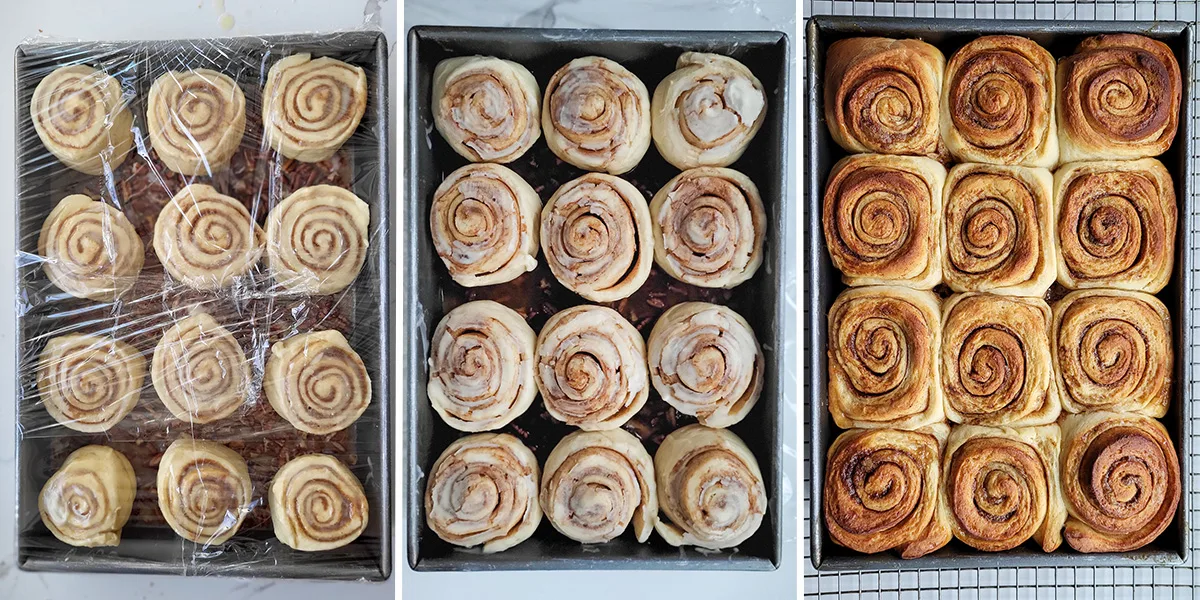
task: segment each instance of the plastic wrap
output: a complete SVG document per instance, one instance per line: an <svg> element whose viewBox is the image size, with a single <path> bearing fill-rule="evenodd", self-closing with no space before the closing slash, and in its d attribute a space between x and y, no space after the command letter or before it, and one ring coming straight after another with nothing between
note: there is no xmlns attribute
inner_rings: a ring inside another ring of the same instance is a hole
<svg viewBox="0 0 1200 600"><path fill-rule="evenodd" d="M209 40L97 43L30 42L16 50L17 271L18 359L17 369L19 566L26 569L383 580L391 571L391 282L394 257L389 223L387 45L382 33L359 32ZM109 509L129 514L117 546L69 546L51 533L39 512L39 494L71 453L89 444L109 447L126 457L136 479L131 505L107 454L81 464L95 476L50 489L42 506L60 520ZM208 528L198 527L186 510L167 519L159 501L209 504ZM70 65L87 65L111 77L111 85L85 70L59 84L34 92L53 71ZM319 72L289 80L272 69L280 60L302 69L306 52ZM296 110L305 113L292 130L264 134L264 103L275 125ZM307 416L286 401L273 405L267 395L290 399L309 392L317 400ZM100 94L103 110L88 114L76 101L79 92ZM322 105L348 118L332 120L314 137ZM308 539L340 526L350 543ZM68 267L106 258L113 264L88 274ZM339 396L352 400L337 419L325 414ZM319 458L283 467L293 459L312 454L331 456L348 471ZM294 524L295 512L315 515L311 532ZM325 257L287 254L300 245ZM236 498L232 510L219 508L215 498ZM81 491L107 484L110 495ZM70 394L80 403L64 408L61 397ZM64 197L81 194L53 215ZM97 412L84 405L103 397ZM296 376L290 396L284 378ZM34 123L40 113L57 122ZM305 100L291 103L293 87ZM192 530L195 542L175 533ZM308 492L287 489L307 482Z"/></svg>

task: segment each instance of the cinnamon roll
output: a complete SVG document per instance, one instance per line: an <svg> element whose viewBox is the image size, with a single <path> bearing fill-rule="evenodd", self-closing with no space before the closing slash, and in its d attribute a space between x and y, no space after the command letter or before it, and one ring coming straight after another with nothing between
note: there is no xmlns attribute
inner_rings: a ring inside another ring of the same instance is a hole
<svg viewBox="0 0 1200 600"><path fill-rule="evenodd" d="M761 127L765 119L767 100L762 84L744 64L728 56L697 52L684 52L677 61L676 70L661 81L655 89L651 105L653 140L658 151L669 163L682 170L698 167L725 167L738 160Z"/></svg>
<svg viewBox="0 0 1200 600"><path fill-rule="evenodd" d="M1105 287L1157 293L1168 283L1173 272L1177 221L1176 198L1171 176L1160 162L1153 158L1134 161L1103 161L1062 165L1054 175L1055 221L1055 238L1058 248L1058 281L1069 289Z"/></svg>
<svg viewBox="0 0 1200 600"><path fill-rule="evenodd" d="M672 307L660 316L649 336L648 359L651 382L663 400L681 413L697 417L701 424L711 427L727 427L742 421L759 399L763 384L764 359L754 332L745 319L727 307L701 302L685 302Z"/></svg>
<svg viewBox="0 0 1200 600"><path fill-rule="evenodd" d="M149 139L159 159L170 170L187 176L208 175L225 168L240 144L244 133L246 120L244 94L235 81L226 75L209 69L198 69L184 72L171 71L160 76L151 87L146 108Z"/></svg>
<svg viewBox="0 0 1200 600"><path fill-rule="evenodd" d="M1053 178L1047 170L1033 168L976 164L959 164L950 169L946 182L944 200L944 249L943 276L946 284L954 291L987 291L998 294L1025 296L1043 296L1056 279L1056 254L1052 230L1052 208Z"/></svg>
<svg viewBox="0 0 1200 600"><path fill-rule="evenodd" d="M942 247L941 240L943 189L947 170L939 163L928 158L875 155L850 155L834 165L825 190L823 209L823 226L827 249L834 266L841 271L843 281L850 286L890 284L929 289L940 283L942 276Z"/></svg>
<svg viewBox="0 0 1200 600"><path fill-rule="evenodd" d="M210 290L228 287L238 278L248 274L261 258L264 233L241 202L217 192L213 187L203 184L192 184L184 187L164 206L155 223L153 243L155 251L165 270L175 279L189 287L202 290Z"/></svg>
<svg viewBox="0 0 1200 600"><path fill-rule="evenodd" d="M268 264L276 283L292 292L323 295L340 293L357 278L365 261L369 244L370 209L366 203L349 190L331 185L317 185L299 189L272 208L267 218L266 245Z"/></svg>
<svg viewBox="0 0 1200 600"><path fill-rule="evenodd" d="M118 81L102 71L86 65L71 65L57 68L39 82L33 93L30 109L30 116L36 132L46 149L68 167L88 175L104 175L106 168L113 172L124 162L132 147L132 116Z"/></svg>
<svg viewBox="0 0 1200 600"><path fill-rule="evenodd" d="M1042 299L968 293L950 297L943 306L941 357L941 379L946 414L951 422L974 425L1023 427L1053 423L1060 415L1061 405L1053 373L1050 340L1051 310Z"/></svg>
<svg viewBox="0 0 1200 600"><path fill-rule="evenodd" d="M577 431L566 436L556 445L546 462L541 479L540 504L547 518L558 531L567 537L582 543L603 543L619 537L632 522L636 538L640 542L647 541L658 517L658 498L655 486L653 461L638 439L623 429L604 431Z"/></svg>
<svg viewBox="0 0 1200 600"><path fill-rule="evenodd" d="M128 459L118 451L105 446L89 445L72 452L44 485L38 499L39 514L43 523L57 539L72 546L87 547L118 546L122 529L129 519L137 489L135 473Z"/></svg>
<svg viewBox="0 0 1200 600"><path fill-rule="evenodd" d="M356 540L366 528L369 512L367 499L362 485L348 467L334 457L321 454L310 454L291 459L275 474L271 482L269 496L270 511L275 535L284 544L299 551L321 551L339 548Z"/></svg>
<svg viewBox="0 0 1200 600"><path fill-rule="evenodd" d="M55 421L72 430L91 433L107 431L127 416L137 404L145 376L146 360L137 349L123 341L103 336L87 334L68 334L51 338L40 355L37 367L38 394L42 404Z"/></svg>
<svg viewBox="0 0 1200 600"><path fill-rule="evenodd" d="M1080 43L1075 53L1059 62L1057 74L1058 99L1057 112L1061 163L1101 159L1131 159L1161 155L1171 146L1177 131L1182 97L1182 79L1179 65L1173 52L1165 43L1136 34L1108 34L1089 38Z"/></svg>
<svg viewBox="0 0 1200 600"><path fill-rule="evenodd" d="M362 360L339 331L327 330L296 335L274 344L265 369L263 385L267 398L274 410L297 429L310 434L324 435L343 430L355 422L365 411L372 399L371 379Z"/></svg>
<svg viewBox="0 0 1200 600"><path fill-rule="evenodd" d="M1008 35L992 35L977 38L956 51L947 64L941 95L940 129L949 152L960 162L969 162L1051 168L1058 163L1058 138L1055 115L1055 60L1048 51L1027 38Z"/></svg>
<svg viewBox="0 0 1200 600"><path fill-rule="evenodd" d="M944 547L952 538L946 513L940 509L938 502L941 477L940 459L948 434L946 425L939 423L914 431L887 429L851 429L838 436L829 449L823 494L824 516L830 536L835 543L861 553L874 553L896 548L905 559L917 558Z"/></svg>
<svg viewBox="0 0 1200 600"><path fill-rule="evenodd" d="M939 132L940 96L946 62L943 54L933 46L915 39L898 40L874 37L840 39L827 50L824 83L824 103L825 119L833 140L849 152L918 155L937 155L943 151Z"/></svg>
<svg viewBox="0 0 1200 600"><path fill-rule="evenodd" d="M155 348L151 369L153 385L160 400L177 419L194 424L208 423L225 418L238 411L245 401L250 385L250 365L240 345L232 334L207 313L197 312L178 321L167 329Z"/></svg>
<svg viewBox="0 0 1200 600"><path fill-rule="evenodd" d="M1179 458L1166 430L1160 422L1138 414L1103 412L1066 416L1062 424L1064 441L1061 458L1062 487L1069 514L1064 536L1071 547L1081 552L1127 552L1143 547L1156 539L1174 519L1182 488Z"/></svg>
<svg viewBox="0 0 1200 600"><path fill-rule="evenodd" d="M580 305L555 313L546 323L538 336L536 350L536 383L548 413L555 419L588 431L616 429L626 422L643 407L648 397L649 391L645 344L638 330L614 310L602 306Z"/></svg>
<svg viewBox="0 0 1200 600"><path fill-rule="evenodd" d="M543 204L534 189L517 174L504 166L486 163L468 165L454 171L442 182L434 193L430 215L430 226L434 247L455 282L467 288L506 283L535 268L539 242L539 219Z"/></svg>
<svg viewBox="0 0 1200 600"><path fill-rule="evenodd" d="M916 429L944 420L938 365L938 357L942 334L941 311L937 297L930 292L895 286L849 288L836 299L828 314L828 405L835 423L842 428L880 428Z"/></svg>
<svg viewBox="0 0 1200 600"><path fill-rule="evenodd" d="M434 330L430 347L427 393L434 410L450 426L460 431L475 432L500 429L525 412L538 392L535 381L536 336L533 330L517 312L493 301L479 300L460 305L443 317Z"/></svg>
<svg viewBox="0 0 1200 600"><path fill-rule="evenodd" d="M676 279L694 285L711 288L732 288L751 278L761 265L767 218L758 189L745 175L731 169L708 167L686 170L673 178L657 192L649 206L654 234L654 258L660 268Z"/></svg>
<svg viewBox="0 0 1200 600"><path fill-rule="evenodd" d="M474 56L445 59L435 67L432 110L436 127L448 144L459 154L473 162L509 163L521 157L531 148L541 135L540 93L538 85L532 74L518 63L493 57Z"/></svg>
<svg viewBox="0 0 1200 600"><path fill-rule="evenodd" d="M562 160L586 171L604 171L616 176L631 170L640 162L651 142L651 107L647 89L639 78L617 62L602 57L590 56L573 60L555 73L546 86L541 117L547 145Z"/></svg>
<svg viewBox="0 0 1200 600"><path fill-rule="evenodd" d="M111 301L128 291L136 282L144 263L144 248L138 233L125 215L119 210L103 202L93 200L85 195L75 194L63 198L54 208L43 224L38 239L38 254L44 258L43 269L49 279L55 286L74 297L103 301Z"/></svg>
<svg viewBox="0 0 1200 600"><path fill-rule="evenodd" d="M208 546L223 544L236 534L244 518L254 507L251 481L246 463L236 452L218 443L185 438L173 442L162 455L159 463L156 482L159 508L167 523L181 538Z"/></svg>
<svg viewBox="0 0 1200 600"><path fill-rule="evenodd" d="M354 134L365 112L367 103L367 77L362 68L328 57L313 58L306 52L281 59L270 68L263 91L263 113L264 135L269 146L278 150L285 157L308 163L320 162L329 158Z"/></svg>
<svg viewBox="0 0 1200 600"><path fill-rule="evenodd" d="M516 438L507 434L480 433L454 440L430 469L425 497L426 522L431 530L446 542L463 547L482 546L483 553L493 553L508 549L528 539L537 528L542 516L538 495L539 468L535 455Z"/></svg>
<svg viewBox="0 0 1200 600"><path fill-rule="evenodd" d="M596 173L589 173L560 187L542 209L540 225L540 243L548 265L557 280L570 290L593 302L611 302L628 297L638 290L649 276L654 256L654 247L650 213L643 196L633 185L617 177Z"/></svg>

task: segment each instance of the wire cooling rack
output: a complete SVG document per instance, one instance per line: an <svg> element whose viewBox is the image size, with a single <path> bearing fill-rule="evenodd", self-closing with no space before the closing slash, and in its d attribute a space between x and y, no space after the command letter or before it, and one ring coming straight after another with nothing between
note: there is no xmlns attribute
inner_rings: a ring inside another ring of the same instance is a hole
<svg viewBox="0 0 1200 600"><path fill-rule="evenodd" d="M803 558L805 598L819 599L897 599L1002 600L1018 598L1091 600L1161 598L1200 599L1200 565L1196 558L1200 544L1200 474L1192 473L1180 510L1189 510L1192 548L1186 563L1169 567L1072 567L1044 568L944 569L818 573L807 556L810 548L810 446L806 438L803 450ZM1105 0L1071 2L1034 0L1001 0L997 2L919 1L802 0L803 18L813 15L837 15L1004 19L1103 20L1161 20L1196 21L1199 2L1132 2ZM1185 397L1191 399L1200 375L1200 352L1193 352L1193 361L1189 366ZM1200 461L1200 419L1193 418L1186 426L1194 450L1187 460ZM1179 222L1195 236L1200 234L1200 203L1192 203L1193 211ZM1192 80L1193 96L1192 119L1200 126L1200 85ZM1199 160L1200 132L1185 142L1190 156ZM1188 342L1194 350L1200 348L1200 325L1188 331ZM1193 306L1200 307L1200 292L1191 290ZM804 432L809 430L809 410L804 410ZM808 373L804 373L805 397L809 398ZM1193 250L1193 264L1200 264L1200 251ZM1194 66L1200 67L1200 52L1194 52ZM1193 183L1200 184L1200 174Z"/></svg>

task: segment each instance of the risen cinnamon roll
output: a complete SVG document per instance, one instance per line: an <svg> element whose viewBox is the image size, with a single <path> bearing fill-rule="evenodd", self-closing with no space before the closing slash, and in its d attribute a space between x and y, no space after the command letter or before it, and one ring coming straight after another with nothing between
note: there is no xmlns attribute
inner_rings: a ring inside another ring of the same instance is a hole
<svg viewBox="0 0 1200 600"><path fill-rule="evenodd" d="M688 302L674 305L660 316L649 336L648 357L651 381L663 400L683 414L697 416L701 424L712 427L727 427L742 421L757 402L762 389L764 364L762 352L752 329L742 317L727 307L701 302Z"/></svg>
<svg viewBox="0 0 1200 600"><path fill-rule="evenodd" d="M944 419L937 359L942 335L941 312L937 298L930 292L895 286L850 288L842 293L831 307L828 318L829 335L828 351L829 409L836 424L842 428L879 428L916 429Z"/></svg>
<svg viewBox="0 0 1200 600"><path fill-rule="evenodd" d="M269 504L275 536L288 547L303 551L318 551L335 549L351 543L366 529L369 513L367 499L361 483L343 463L330 455L310 454L291 459L275 475L270 483Z"/></svg>
<svg viewBox="0 0 1200 600"><path fill-rule="evenodd" d="M628 297L638 290L648 277L652 266L654 251L650 213L643 196L633 185L617 177L590 172L561 186L542 209L540 227L540 243L548 265L558 281L572 291L593 302L611 302Z"/></svg>
<svg viewBox="0 0 1200 600"><path fill-rule="evenodd" d="M344 429L354 423L365 411L372 399L371 379L362 360L339 331L327 330L293 336L272 345L262 383L268 400L275 411L300 431L320 435L330 434Z"/></svg>
<svg viewBox="0 0 1200 600"><path fill-rule="evenodd" d="M198 69L184 72L169 72L159 77L151 87L146 110L149 138L158 157L168 169L187 176L209 175L225 167L241 143L246 123L244 94L235 81L224 74L208 69Z"/></svg>
<svg viewBox="0 0 1200 600"><path fill-rule="evenodd" d="M430 343L428 397L434 409L446 423L457 430L471 432L494 430L503 427L525 412L538 392L535 382L535 361L536 337L534 331L518 313L496 302L481 300L465 303L450 311L437 325Z"/></svg>
<svg viewBox="0 0 1200 600"><path fill-rule="evenodd" d="M480 433L455 440L441 455L430 470L425 497L426 522L432 531L448 543L464 547L482 546L483 553L493 553L508 549L528 539L537 528L542 516L538 495L539 468L535 455L512 435Z"/></svg>
<svg viewBox="0 0 1200 600"><path fill-rule="evenodd" d="M548 413L557 420L588 431L616 429L625 423L642 408L648 398L649 390L645 345L640 333L616 311L601 306L581 305L557 312L546 322L537 339L537 385Z"/></svg>
<svg viewBox="0 0 1200 600"><path fill-rule="evenodd" d="M38 505L41 520L55 537L66 544L79 547L117 546L120 541L121 531L130 516L137 488L134 470L126 457L117 451L105 446L89 445L71 453L59 469L44 485L39 496Z"/></svg>
<svg viewBox="0 0 1200 600"><path fill-rule="evenodd" d="M1064 440L1061 461L1062 486L1069 514L1064 536L1071 547L1081 552L1127 552L1143 547L1158 537L1174 519L1181 494L1180 463L1172 441L1161 423L1144 416L1125 413L1092 412L1079 415L1067 415L1062 424Z"/></svg>
<svg viewBox="0 0 1200 600"><path fill-rule="evenodd" d="M263 92L263 113L264 135L269 146L278 150L283 156L305 162L319 162L330 158L355 132L365 112L367 101L367 76L361 68L329 57L313 59L307 52L280 59L269 70Z"/></svg>
<svg viewBox="0 0 1200 600"><path fill-rule="evenodd" d="M539 242L539 219L543 204L534 189L518 175L509 169L500 165L485 163L468 165L454 171L442 182L434 193L430 214L430 226L434 247L455 282L467 288L504 283L536 268Z"/></svg>
<svg viewBox="0 0 1200 600"><path fill-rule="evenodd" d="M85 334L68 334L51 338L40 355L37 367L37 382L39 398L47 411L55 420L70 429L83 432L101 432L110 429L130 413L137 403L144 380L146 361L137 349L122 341L104 336Z"/></svg>
<svg viewBox="0 0 1200 600"><path fill-rule="evenodd" d="M939 131L940 96L946 62L943 54L933 46L915 39L898 40L873 37L840 39L827 50L824 83L824 105L825 117L832 139L847 151L856 153L871 152L887 154L938 155L942 149Z"/></svg>
<svg viewBox="0 0 1200 600"><path fill-rule="evenodd" d="M696 52L684 52L677 61L676 70L661 81L655 89L651 105L653 139L660 154L670 163L681 170L703 166L722 167L732 164L739 159L765 120L767 99L761 83L744 64L727 56Z"/></svg>
<svg viewBox="0 0 1200 600"><path fill-rule="evenodd" d="M99 70L86 65L71 65L57 68L39 82L33 93L30 109L30 116L35 129L45 148L68 167L89 175L103 175L106 167L113 172L124 162L132 147L132 117L120 86L116 79Z"/></svg>
<svg viewBox="0 0 1200 600"><path fill-rule="evenodd" d="M178 321L167 329L154 350L151 372L153 384L159 398L176 418L189 423L204 424L225 418L236 412L245 403L250 381L250 365L238 341L211 316L203 312L198 312Z"/></svg>
<svg viewBox="0 0 1200 600"><path fill-rule="evenodd" d="M290 291L311 294L334 294L342 291L356 279L365 261L369 243L370 208L365 202L345 188L327 185L317 185L299 189L283 200L271 210L267 220L266 247L269 267L277 284Z"/></svg>
<svg viewBox="0 0 1200 600"><path fill-rule="evenodd" d="M126 216L119 210L103 202L93 200L86 195L74 194L62 199L43 223L38 240L38 254L44 258L43 269L53 284L74 297L106 301L112 300L126 292L134 285L143 266L145 253L141 238Z"/></svg>
<svg viewBox="0 0 1200 600"><path fill-rule="evenodd" d="M1164 43L1144 36L1132 34L1108 34L1089 38L1080 43L1075 53L1059 62L1057 75L1058 97L1058 129L1061 163L1101 159L1130 159L1156 156L1165 152L1171 145L1177 132L1182 95L1182 81L1179 65L1171 49Z"/></svg>
<svg viewBox="0 0 1200 600"><path fill-rule="evenodd" d="M942 204L946 170L941 164L928 158L875 155L850 155L835 164L825 189L823 212L824 235L831 260L847 285L894 284L929 290L942 279Z"/></svg>
<svg viewBox="0 0 1200 600"><path fill-rule="evenodd" d="M1055 238L1058 248L1058 280L1069 289L1105 287L1157 293L1167 284L1173 272L1177 221L1176 198L1171 176L1160 162L1153 158L1134 161L1103 161L1063 165L1054 175L1055 221Z"/></svg>
<svg viewBox="0 0 1200 600"><path fill-rule="evenodd" d="M475 56L446 59L439 62L434 71L433 103L432 110L437 129L454 150L468 160L475 162L509 163L521 157L531 148L541 135L540 93L538 85L532 74L518 63L493 57Z"/></svg>
<svg viewBox="0 0 1200 600"><path fill-rule="evenodd" d="M203 291L228 287L238 278L247 274L260 260L264 233L241 202L217 192L213 187L203 184L192 184L184 187L163 208L156 221L153 241L156 254L166 270L173 278L190 287Z"/></svg>
<svg viewBox="0 0 1200 600"><path fill-rule="evenodd" d="M974 425L1021 427L1053 423L1061 412L1061 405L1053 374L1050 341L1051 310L1041 298L1025 298L968 293L950 297L943 306L943 330L941 348L941 379L947 417L953 422Z"/></svg>
<svg viewBox="0 0 1200 600"><path fill-rule="evenodd" d="M945 82L941 94L940 128L948 150L958 161L1051 168L1058 162L1058 140L1055 113L1055 60L1045 49L1027 38L1008 35L980 36L954 53L946 67Z"/></svg>
<svg viewBox="0 0 1200 600"><path fill-rule="evenodd" d="M252 509L252 485L246 463L237 453L218 443L185 438L173 442L162 455L159 463L156 483L159 508L170 527L182 538L208 546L223 544L236 534L244 518Z"/></svg>
<svg viewBox="0 0 1200 600"><path fill-rule="evenodd" d="M658 499L655 487L653 460L637 438L623 429L604 431L578 431L565 436L551 453L545 464L541 480L540 503L544 513L556 530L574 540L584 543L600 543L609 541L622 534L631 522L638 542L647 541L658 517Z"/></svg>
<svg viewBox="0 0 1200 600"><path fill-rule="evenodd" d="M590 56L573 60L555 73L546 86L541 117L547 144L560 159L586 171L604 171L616 175L627 172L638 164L649 147L651 139L651 107L647 89L638 77L616 62L602 57Z"/></svg>
<svg viewBox="0 0 1200 600"><path fill-rule="evenodd" d="M941 477L940 460L949 429L940 423L914 431L890 429L852 429L839 435L829 449L823 495L824 515L830 536L835 543L863 553L874 553L896 548L905 559L917 558L945 546L952 538L946 513L939 508L939 493Z"/></svg>

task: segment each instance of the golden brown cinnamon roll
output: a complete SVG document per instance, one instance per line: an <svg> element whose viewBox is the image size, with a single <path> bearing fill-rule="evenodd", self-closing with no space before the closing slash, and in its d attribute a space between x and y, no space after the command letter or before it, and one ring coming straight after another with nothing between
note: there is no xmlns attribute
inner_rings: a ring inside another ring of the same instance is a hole
<svg viewBox="0 0 1200 600"><path fill-rule="evenodd" d="M1069 514L1064 536L1071 547L1081 552L1127 552L1143 547L1158 537L1173 520L1181 495L1180 464L1172 441L1161 423L1142 415L1101 411L1066 416L1062 424L1064 441L1061 458L1062 487Z"/></svg>
<svg viewBox="0 0 1200 600"><path fill-rule="evenodd" d="M938 284L942 277L942 204L946 170L939 162L921 157L868 155L851 155L835 164L825 190L823 210L823 227L827 248L834 266L841 271L843 282L851 286L889 284L929 289Z"/></svg>
<svg viewBox="0 0 1200 600"><path fill-rule="evenodd" d="M71 453L59 469L44 485L39 496L38 505L41 520L57 539L72 546L86 547L117 546L120 541L121 531L130 516L137 488L134 470L127 457L107 446L89 445Z"/></svg>
<svg viewBox="0 0 1200 600"><path fill-rule="evenodd" d="M1108 34L1089 38L1080 43L1075 53L1059 61L1057 76L1058 96L1057 113L1061 163L1102 159L1130 159L1160 155L1170 147L1177 131L1182 97L1182 83L1180 69L1172 50L1162 42L1134 34Z"/></svg>
<svg viewBox="0 0 1200 600"><path fill-rule="evenodd" d="M267 220L266 247L269 267L276 283L289 291L322 295L340 293L357 278L365 261L369 244L370 209L366 202L344 188L327 185L317 185L299 189L277 204L270 212Z"/></svg>
<svg viewBox="0 0 1200 600"><path fill-rule="evenodd" d="M1157 293L1167 284L1173 272L1177 218L1176 198L1171 176L1159 161L1150 158L1134 161L1103 161L1062 165L1054 175L1055 235L1058 251L1058 281L1069 289L1105 287Z"/></svg>
<svg viewBox="0 0 1200 600"><path fill-rule="evenodd" d="M433 112L435 125L442 136L456 152L472 162L509 163L519 158L532 147L541 135L540 93L538 85L532 74L518 63L493 57L473 56L447 59L439 62L434 71Z"/></svg>
<svg viewBox="0 0 1200 600"><path fill-rule="evenodd" d="M204 424L225 418L236 412L245 402L250 382L250 365L240 345L232 334L207 313L198 312L178 321L167 329L155 348L151 369L152 381L158 397L176 418L189 423Z"/></svg>
<svg viewBox="0 0 1200 600"><path fill-rule="evenodd" d="M915 429L945 420L937 364L942 331L941 312L937 298L930 292L895 286L850 288L842 293L831 307L828 318L829 334L828 351L829 409L836 424L842 428L879 428Z"/></svg>
<svg viewBox="0 0 1200 600"><path fill-rule="evenodd" d="M540 227L540 243L548 265L558 281L572 291L593 302L611 302L628 297L638 290L649 276L654 256L654 246L650 213L643 196L633 185L617 177L596 173L589 173L560 187L542 209Z"/></svg>
<svg viewBox="0 0 1200 600"><path fill-rule="evenodd" d="M235 535L245 517L252 509L252 485L246 463L236 452L218 443L185 438L173 442L161 456L156 480L159 509L170 526L181 538L209 546L222 544Z"/></svg>
<svg viewBox="0 0 1200 600"><path fill-rule="evenodd" d="M132 147L132 117L120 86L116 79L99 70L86 65L71 65L57 68L39 82L34 91L30 107L30 116L35 129L45 148L68 167L89 175L103 175L106 169L114 171L124 162Z"/></svg>
<svg viewBox="0 0 1200 600"><path fill-rule="evenodd" d="M103 202L93 200L86 195L74 194L62 199L43 223L38 240L38 254L44 258L43 269L53 284L74 297L106 301L112 300L129 290L135 283L144 263L145 253L141 238L126 216L119 210Z"/></svg>
<svg viewBox="0 0 1200 600"><path fill-rule="evenodd" d="M239 277L246 275L259 261L261 257L264 233L241 202L217 192L213 187L203 184L192 184L184 187L163 208L156 221L153 242L156 254L168 273L186 286L202 290L209 290L229 287Z"/></svg>
<svg viewBox="0 0 1200 600"><path fill-rule="evenodd" d="M136 348L122 341L104 336L85 334L69 334L51 338L40 355L37 367L37 381L39 398L47 411L55 420L70 429L83 432L101 432L110 429L130 413L137 403L144 380L146 365L145 359Z"/></svg>
<svg viewBox="0 0 1200 600"><path fill-rule="evenodd" d="M453 442L441 455L430 470L425 497L426 524L445 542L464 547L482 546L483 553L493 553L508 549L528 539L535 531L542 518L538 495L539 468L535 455L512 435L480 433L461 438Z"/></svg>
<svg viewBox="0 0 1200 600"><path fill-rule="evenodd" d="M187 176L208 175L225 168L240 144L244 133L246 119L244 94L235 81L226 75L209 69L198 69L184 72L168 72L159 77L150 88L147 107L148 132L151 143L160 160L168 169Z"/></svg>
<svg viewBox="0 0 1200 600"><path fill-rule="evenodd" d="M292 336L273 345L264 373L263 386L268 400L275 411L300 431L320 435L330 434L347 428L361 416L371 402L372 395L371 380L362 360L339 331L326 330Z"/></svg>
<svg viewBox="0 0 1200 600"><path fill-rule="evenodd" d="M278 150L283 156L303 162L319 162L330 158L355 132L365 112L367 101L367 77L362 68L328 57L312 59L309 53L300 53L277 61L269 70L263 92L263 113L264 135L269 146Z"/></svg>
<svg viewBox="0 0 1200 600"><path fill-rule="evenodd" d="M583 170L602 171L617 175L627 172L640 162L651 142L651 108L648 92L641 79L616 62L603 57L590 56L575 59L561 68L552 76L545 89L541 119L547 145L559 158Z"/></svg>
<svg viewBox="0 0 1200 600"><path fill-rule="evenodd" d="M270 484L269 503L275 536L288 547L303 551L318 551L335 549L351 543L365 530L369 515L367 499L362 485L348 467L334 457L320 454L310 454L291 459L276 473Z"/></svg>

